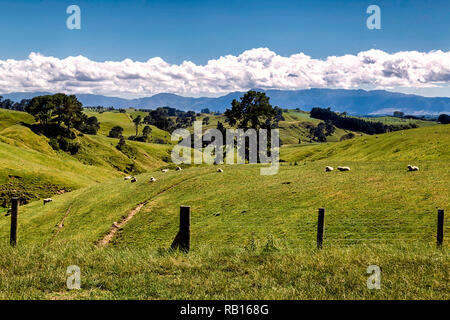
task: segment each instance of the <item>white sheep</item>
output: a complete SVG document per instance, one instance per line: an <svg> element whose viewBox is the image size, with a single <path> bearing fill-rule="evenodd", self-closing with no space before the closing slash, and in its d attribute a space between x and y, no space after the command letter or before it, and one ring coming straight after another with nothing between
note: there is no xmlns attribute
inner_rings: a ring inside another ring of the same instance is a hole
<svg viewBox="0 0 450 320"><path fill-rule="evenodd" d="M327 166L326 165L325 171L327 172L332 171L335 169L333 167Z"/></svg>
<svg viewBox="0 0 450 320"><path fill-rule="evenodd" d="M137 178L136 177L132 177L131 182L132 183L137 182Z"/></svg>
<svg viewBox="0 0 450 320"><path fill-rule="evenodd" d="M131 180L132 178L132 176L128 176L124 177L124 180Z"/></svg>
<svg viewBox="0 0 450 320"><path fill-rule="evenodd" d="M419 167L415 166L408 165L407 167L409 171L419 171Z"/></svg>
<svg viewBox="0 0 450 320"><path fill-rule="evenodd" d="M53 199L51 198L45 198L47 199L43 199L43 204L46 205L44 204L49 203L53 201Z"/></svg>
<svg viewBox="0 0 450 320"><path fill-rule="evenodd" d="M176 167L176 171L181 171L183 169L180 167Z"/></svg>
<svg viewBox="0 0 450 320"><path fill-rule="evenodd" d="M336 168L340 171L350 171L350 168L346 166L344 167L338 167Z"/></svg>
<svg viewBox="0 0 450 320"><path fill-rule="evenodd" d="M216 172L222 173L223 171L224 170L220 168L216 170L218 171Z"/></svg>
<svg viewBox="0 0 450 320"><path fill-rule="evenodd" d="M150 182L154 182L157 180L153 177L151 177L150 180Z"/></svg>
<svg viewBox="0 0 450 320"><path fill-rule="evenodd" d="M165 173L169 171L168 169L162 169L161 172Z"/></svg>

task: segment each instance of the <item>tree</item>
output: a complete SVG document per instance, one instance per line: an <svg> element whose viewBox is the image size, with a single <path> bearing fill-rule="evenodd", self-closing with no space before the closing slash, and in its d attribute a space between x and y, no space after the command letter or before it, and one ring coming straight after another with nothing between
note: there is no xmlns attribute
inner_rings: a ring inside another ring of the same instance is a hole
<svg viewBox="0 0 450 320"><path fill-rule="evenodd" d="M439 122L443 124L449 124L450 122L450 116L446 114L440 114L438 118L438 122Z"/></svg>
<svg viewBox="0 0 450 320"><path fill-rule="evenodd" d="M45 126L51 121L55 108L52 96L48 95L46 96L39 96L32 98L28 105L26 106L25 111L29 113L34 116L36 121Z"/></svg>
<svg viewBox="0 0 450 320"><path fill-rule="evenodd" d="M393 114L394 117L398 117L400 118L404 116L404 113L400 111L394 111Z"/></svg>
<svg viewBox="0 0 450 320"><path fill-rule="evenodd" d="M135 126L136 132L136 136L138 135L138 131L140 124L141 126L142 119L140 115L139 115L134 119L133 120Z"/></svg>
<svg viewBox="0 0 450 320"><path fill-rule="evenodd" d="M82 103L77 99L75 95L71 95L67 96L64 95L63 99L63 105L62 109L63 111L62 120L69 130L74 127L80 124L83 120L83 112ZM55 99L61 99L60 97Z"/></svg>
<svg viewBox="0 0 450 320"><path fill-rule="evenodd" d="M310 129L310 132L311 134L317 141L322 142L326 142L326 136L324 132L325 128L325 124L322 122L320 123L319 123L317 127L314 128L314 127Z"/></svg>
<svg viewBox="0 0 450 320"><path fill-rule="evenodd" d="M143 137L146 142L147 140L149 135L152 131L151 127L147 125L147 126L144 127L143 132Z"/></svg>
<svg viewBox="0 0 450 320"><path fill-rule="evenodd" d="M210 109L208 108L203 108L205 109L201 109L201 113L208 114L210 113Z"/></svg>
<svg viewBox="0 0 450 320"><path fill-rule="evenodd" d="M331 136L335 132L335 128L331 121L332 120L326 120L325 123L325 135L327 136Z"/></svg>
<svg viewBox="0 0 450 320"><path fill-rule="evenodd" d="M235 99L231 102L232 108L225 111L225 116L231 126L237 127L246 130L250 128L257 130L263 128L267 128L267 120L272 121L277 114L276 111L269 102L269 98L263 92L249 91L238 101Z"/></svg>
<svg viewBox="0 0 450 320"><path fill-rule="evenodd" d="M124 130L123 128L119 126L116 126L112 128L109 133L108 136L114 138L119 138L121 137Z"/></svg>
<svg viewBox="0 0 450 320"><path fill-rule="evenodd" d="M272 123L277 115L277 109L273 108L269 102L269 98L262 92L248 91L238 102L235 98L230 105L232 105L231 109L227 109L224 114L228 123L233 127L236 127L244 130L253 129L258 133L260 129L272 129ZM245 159L249 161L250 153L249 144L245 142ZM271 130L268 130L268 139L267 148L269 154L271 151ZM257 134L257 139L259 144L259 134ZM260 159L259 152L256 158Z"/></svg>
<svg viewBox="0 0 450 320"><path fill-rule="evenodd" d="M96 135L100 127L100 124L95 116L90 117L84 116L87 118L82 120L84 121L76 128L80 131L84 133L89 134Z"/></svg>

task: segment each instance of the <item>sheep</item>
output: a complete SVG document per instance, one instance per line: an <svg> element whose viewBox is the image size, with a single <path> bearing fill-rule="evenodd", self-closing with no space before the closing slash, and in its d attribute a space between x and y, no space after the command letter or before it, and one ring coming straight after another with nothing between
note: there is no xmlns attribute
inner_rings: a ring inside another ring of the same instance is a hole
<svg viewBox="0 0 450 320"><path fill-rule="evenodd" d="M43 199L43 205L44 205L53 201L53 199L51 198L45 198L47 199Z"/></svg>
<svg viewBox="0 0 450 320"><path fill-rule="evenodd" d="M409 171L419 171L419 167L415 166L408 165L407 167Z"/></svg>
<svg viewBox="0 0 450 320"><path fill-rule="evenodd" d="M340 171L350 171L350 168L348 167L338 167L336 168Z"/></svg>
<svg viewBox="0 0 450 320"><path fill-rule="evenodd" d="M150 182L154 182L157 180L153 177L151 177L150 180Z"/></svg>
<svg viewBox="0 0 450 320"><path fill-rule="evenodd" d="M137 182L137 178L136 177L132 177L131 181L130 179L131 183Z"/></svg>
<svg viewBox="0 0 450 320"><path fill-rule="evenodd" d="M176 171L181 171L183 169L180 167L176 167Z"/></svg>
<svg viewBox="0 0 450 320"><path fill-rule="evenodd" d="M325 171L327 172L332 171L335 169L333 167L327 166L326 165Z"/></svg>
<svg viewBox="0 0 450 320"><path fill-rule="evenodd" d="M224 170L220 168L216 170L218 171L216 172L222 173L223 171Z"/></svg>
<svg viewBox="0 0 450 320"><path fill-rule="evenodd" d="M161 172L165 173L169 171L168 169L162 169Z"/></svg>
<svg viewBox="0 0 450 320"><path fill-rule="evenodd" d="M12 208L8 208L6 213L5 216L8 216L12 214Z"/></svg>
<svg viewBox="0 0 450 320"><path fill-rule="evenodd" d="M130 176L126 176L125 178L124 176L124 180L130 180L134 177Z"/></svg>

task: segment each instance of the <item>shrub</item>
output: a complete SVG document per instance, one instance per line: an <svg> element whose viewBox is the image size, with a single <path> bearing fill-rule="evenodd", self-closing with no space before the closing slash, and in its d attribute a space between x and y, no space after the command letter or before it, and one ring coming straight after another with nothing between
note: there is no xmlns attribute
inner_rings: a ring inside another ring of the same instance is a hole
<svg viewBox="0 0 450 320"><path fill-rule="evenodd" d="M52 148L53 149L57 151L60 150L59 145L59 144L58 140L54 138L50 138L49 142L48 142L49 144Z"/></svg>
<svg viewBox="0 0 450 320"><path fill-rule="evenodd" d="M108 135L108 137L115 138L119 138L122 134L124 130L123 128L119 126L114 126L110 131Z"/></svg>

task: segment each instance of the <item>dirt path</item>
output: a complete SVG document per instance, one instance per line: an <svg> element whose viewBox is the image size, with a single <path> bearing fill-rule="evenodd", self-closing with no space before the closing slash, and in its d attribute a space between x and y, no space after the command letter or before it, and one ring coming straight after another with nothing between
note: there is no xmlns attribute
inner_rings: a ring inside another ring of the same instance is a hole
<svg viewBox="0 0 450 320"><path fill-rule="evenodd" d="M111 242L118 230L122 228L147 204L156 200L157 197L174 188L180 184L189 180L196 177L192 177L174 184L160 191L155 195L149 199L139 204L133 209L129 212L127 216L120 221L119 223L115 222L112 225L108 233L101 239L96 242L97 246L104 246Z"/></svg>
<svg viewBox="0 0 450 320"><path fill-rule="evenodd" d="M137 214L148 201L144 201L128 213L129 214L118 223L114 222L109 232L100 240L97 243L98 246L103 246L111 242L118 230L124 226L127 222L133 218L133 216Z"/></svg>
<svg viewBox="0 0 450 320"><path fill-rule="evenodd" d="M52 237L51 237L47 243L48 244L59 234L61 230L64 226L64 222L67 217L70 213L70 212L72 205L70 205L63 217L59 224L55 227L57 227L56 231Z"/></svg>

